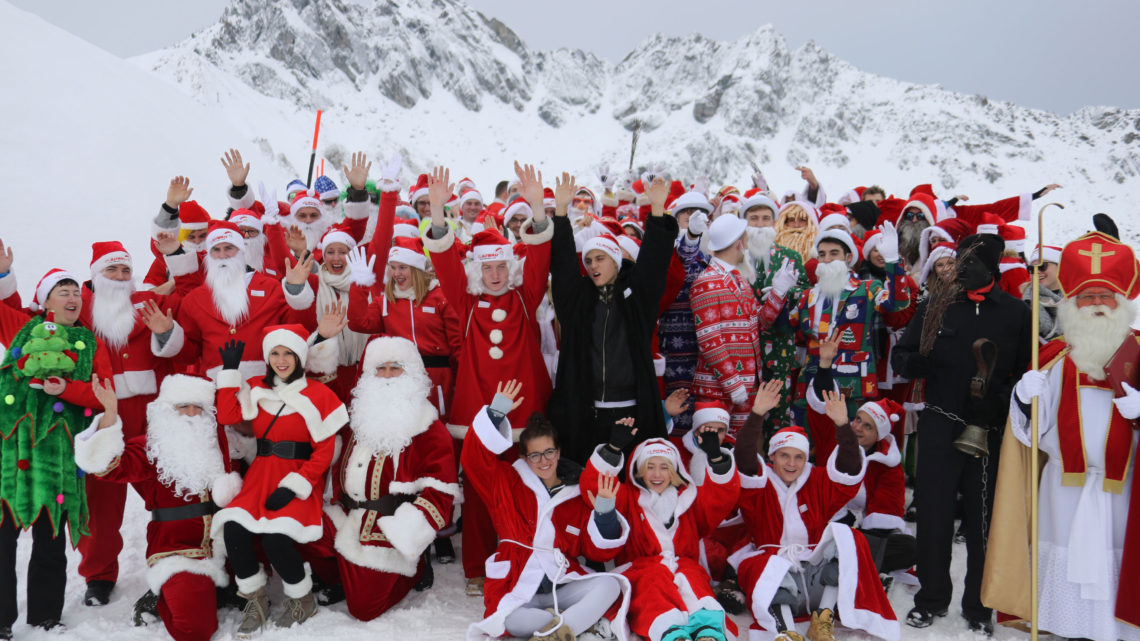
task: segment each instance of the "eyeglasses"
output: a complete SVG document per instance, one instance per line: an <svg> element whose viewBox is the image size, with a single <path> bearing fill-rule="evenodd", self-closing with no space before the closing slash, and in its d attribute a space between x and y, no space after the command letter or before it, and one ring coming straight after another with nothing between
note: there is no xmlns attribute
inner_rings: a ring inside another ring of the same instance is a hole
<svg viewBox="0 0 1140 641"><path fill-rule="evenodd" d="M250 239L258 237L260 233L257 229L250 228L241 230L244 238Z"/></svg>
<svg viewBox="0 0 1140 641"><path fill-rule="evenodd" d="M593 205L593 199L580 197L576 197L572 199L572 204L577 205Z"/></svg>
<svg viewBox="0 0 1140 641"><path fill-rule="evenodd" d="M557 448L550 448L541 452L533 452L526 455L525 457L530 463L537 464L542 459L553 461L557 455L559 451Z"/></svg>
<svg viewBox="0 0 1140 641"><path fill-rule="evenodd" d="M1108 293L1083 293L1076 296L1077 302L1088 304L1108 303L1114 301L1115 301L1115 293L1110 292Z"/></svg>

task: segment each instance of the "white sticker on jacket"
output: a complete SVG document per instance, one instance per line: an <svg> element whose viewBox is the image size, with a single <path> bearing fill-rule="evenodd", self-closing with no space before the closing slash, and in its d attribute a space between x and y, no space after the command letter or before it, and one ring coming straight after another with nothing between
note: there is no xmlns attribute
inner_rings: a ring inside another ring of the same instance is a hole
<svg viewBox="0 0 1140 641"><path fill-rule="evenodd" d="M260 290L250 290L250 295L253 296L260 297L264 297L265 295L264 291Z"/></svg>

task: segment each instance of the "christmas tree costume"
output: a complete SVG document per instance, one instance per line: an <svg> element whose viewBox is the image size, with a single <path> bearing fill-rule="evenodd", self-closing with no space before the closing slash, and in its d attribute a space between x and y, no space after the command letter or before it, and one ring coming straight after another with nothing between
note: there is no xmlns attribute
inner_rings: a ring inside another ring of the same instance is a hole
<svg viewBox="0 0 1140 641"><path fill-rule="evenodd" d="M798 281L788 292L785 307L770 328L761 331L760 337L762 361L762 380L767 381L775 379L783 381L779 403L767 416L764 427L764 436L767 440L776 430L795 423L792 413L793 387L793 377L799 365L796 355L795 332L788 319L788 310L796 308L803 292L812 288L799 253L781 245L772 244L767 267L758 260L756 264L757 278L752 287L758 294L763 290L772 286L773 277L785 259L797 269Z"/></svg>
<svg viewBox="0 0 1140 641"><path fill-rule="evenodd" d="M51 395L31 384L44 378L64 374L71 380L90 380L96 348L95 336L85 328L60 326L36 315L16 334L0 367L0 470L0 500L7 504L20 529L29 529L43 511L49 518L56 536L60 533L61 517L66 513L71 544L75 547L80 536L87 533L88 514L83 473L74 463L73 436L85 428L90 411Z"/></svg>

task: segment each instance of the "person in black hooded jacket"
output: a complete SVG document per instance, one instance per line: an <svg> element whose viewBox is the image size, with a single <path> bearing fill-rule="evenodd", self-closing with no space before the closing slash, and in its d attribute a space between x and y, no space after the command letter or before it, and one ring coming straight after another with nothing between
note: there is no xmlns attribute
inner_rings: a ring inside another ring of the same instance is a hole
<svg viewBox="0 0 1140 641"><path fill-rule="evenodd" d="M678 227L676 220L663 214L669 183L659 176L646 188L653 210L645 225L645 233L637 262L623 260L620 245L607 233L586 241L579 263L572 226L565 209L577 188L573 177L565 173L556 183L556 210L551 252L552 300L562 329L559 361L547 414L561 436L563 455L583 465L598 444L605 442L616 419L632 416L636 418L637 440L667 436L660 393L653 364L651 343Z"/></svg>

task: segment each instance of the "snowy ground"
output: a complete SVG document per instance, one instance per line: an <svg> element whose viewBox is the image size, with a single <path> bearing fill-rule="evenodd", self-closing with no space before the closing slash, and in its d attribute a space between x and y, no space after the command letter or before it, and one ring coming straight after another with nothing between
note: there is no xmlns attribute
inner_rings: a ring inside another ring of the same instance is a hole
<svg viewBox="0 0 1140 641"><path fill-rule="evenodd" d="M435 587L423 593L413 592L395 608L376 620L364 624L350 617L343 603L321 609L316 616L303 626L288 630L269 629L261 638L267 641L327 638L348 641L358 639L413 639L417 641L452 641L463 639L468 625L482 615L482 599L465 596L461 565L456 563L446 566L436 565ZM27 605L23 595L19 600L21 618L13 630L18 641L53 641L63 638L78 641L147 641L168 637L160 622L136 629L132 622L133 603L146 589L144 577L145 524L149 517L137 495L130 491L123 530L124 551L120 556L120 578L109 605L101 608L85 607L82 602L85 585L76 572L79 559L77 551L69 550L69 578L63 620L68 629L61 634L29 628L22 619ZM981 638L968 631L959 611L962 578L965 571L965 545L955 545L952 571L956 588L949 615L930 628L920 631L902 624L902 640L960 639L964 641L976 641ZM896 614L902 619L912 605L912 593L903 586L895 585L890 595ZM220 629L213 639L219 641L231 640L240 614L233 610L221 611ZM20 586L26 586L26 566L31 547L30 535L25 534L21 539L18 557ZM1017 632L998 627L994 639L1022 639L1027 637ZM744 639L751 620L747 615L735 618ZM271 602L281 601L279 582L271 585ZM840 635L845 639L867 639L862 633L848 632Z"/></svg>

